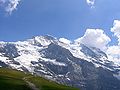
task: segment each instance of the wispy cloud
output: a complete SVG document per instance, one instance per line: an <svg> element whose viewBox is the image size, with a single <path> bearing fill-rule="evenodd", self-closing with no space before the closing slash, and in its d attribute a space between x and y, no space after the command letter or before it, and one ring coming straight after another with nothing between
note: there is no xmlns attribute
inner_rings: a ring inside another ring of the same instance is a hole
<svg viewBox="0 0 120 90"><path fill-rule="evenodd" d="M6 12L9 14L10 14L15 10L16 10L18 5L21 0L0 0L0 8L3 8L5 11Z"/></svg>
<svg viewBox="0 0 120 90"><path fill-rule="evenodd" d="M87 4L92 8L94 7L95 1L96 0L86 0Z"/></svg>

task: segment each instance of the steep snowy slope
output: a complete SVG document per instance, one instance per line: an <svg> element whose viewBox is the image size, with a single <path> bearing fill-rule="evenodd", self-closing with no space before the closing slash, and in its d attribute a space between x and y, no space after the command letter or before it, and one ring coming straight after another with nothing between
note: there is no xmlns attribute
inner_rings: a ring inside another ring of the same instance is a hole
<svg viewBox="0 0 120 90"><path fill-rule="evenodd" d="M120 90L120 81L119 79L120 65L115 63L111 60L108 60L108 57L104 52L97 48L93 47L88 47L85 45L81 43L77 44L73 42L69 42L68 40L61 38L63 39L57 39L51 36L45 35L47 36L37 36L32 38L25 41L11 42L0 42L0 66L3 67L10 67L19 70L33 73L58 82L61 83L77 87L79 87L83 90Z"/></svg>

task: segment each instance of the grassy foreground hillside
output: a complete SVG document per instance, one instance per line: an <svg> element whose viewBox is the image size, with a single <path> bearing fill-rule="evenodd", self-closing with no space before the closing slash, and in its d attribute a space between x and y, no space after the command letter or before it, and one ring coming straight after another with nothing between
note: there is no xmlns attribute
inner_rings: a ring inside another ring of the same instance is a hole
<svg viewBox="0 0 120 90"><path fill-rule="evenodd" d="M0 68L0 90L38 90L36 89L41 90L78 90L78 89L62 85L58 84L54 82L52 82L43 78L39 77L36 77L29 74L26 74L22 72L15 70L4 68ZM38 89L31 88L29 84L30 83L34 84L37 88Z"/></svg>

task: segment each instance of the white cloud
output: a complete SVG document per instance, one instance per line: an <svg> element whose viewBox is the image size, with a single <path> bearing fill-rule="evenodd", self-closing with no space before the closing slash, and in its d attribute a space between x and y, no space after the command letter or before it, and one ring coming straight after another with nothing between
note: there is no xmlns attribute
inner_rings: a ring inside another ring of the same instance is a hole
<svg viewBox="0 0 120 90"><path fill-rule="evenodd" d="M15 10L16 10L18 5L21 0L0 0L0 7L4 8L5 11L10 14Z"/></svg>
<svg viewBox="0 0 120 90"><path fill-rule="evenodd" d="M90 6L92 7L90 8L93 8L95 3L95 0L86 0L87 4Z"/></svg>
<svg viewBox="0 0 120 90"><path fill-rule="evenodd" d="M106 52L108 55L108 59L115 62L116 63L120 64L120 46L112 46L108 47L108 48Z"/></svg>
<svg viewBox="0 0 120 90"><path fill-rule="evenodd" d="M111 28L111 32L113 32L114 36L116 36L118 40L118 44L116 45L110 46L109 42L112 40L105 34L103 30L99 29L87 29L84 35L82 35L84 36L75 40L75 43L79 44L83 43L81 44L84 44L89 47L95 47L100 49L105 52L108 56L108 59L112 61L117 64L120 64L120 20L114 20L113 27Z"/></svg>
<svg viewBox="0 0 120 90"><path fill-rule="evenodd" d="M87 29L84 35L82 35L84 36L75 40L75 43L82 44L80 43L84 44L89 47L94 47L98 48L102 50L108 55L108 59L115 62L116 64L120 64L120 22L119 20L115 20L112 28L111 29L111 30L118 39L119 42L118 45L116 45L110 46L109 43L111 40L104 32L103 30L99 29Z"/></svg>
<svg viewBox="0 0 120 90"><path fill-rule="evenodd" d="M59 41L65 43L66 44L70 44L71 42L71 41L64 38L60 38Z"/></svg>
<svg viewBox="0 0 120 90"><path fill-rule="evenodd" d="M112 29L111 27L111 32L115 33L114 34L118 39L118 45L120 45L120 21L118 20L114 20L114 23Z"/></svg>
<svg viewBox="0 0 120 90"><path fill-rule="evenodd" d="M104 32L103 30L99 29L87 29L83 37L79 38L76 40L75 41L75 42L80 43L82 43L86 45L86 46L100 48L101 50L105 50L108 44L111 40Z"/></svg>
<svg viewBox="0 0 120 90"><path fill-rule="evenodd" d="M112 46L108 47L107 53L112 55L116 56L120 55L120 47L118 46Z"/></svg>
<svg viewBox="0 0 120 90"><path fill-rule="evenodd" d="M112 61L116 62L120 64L120 20L114 20L113 27L111 28L111 32L115 33L114 34L114 36L116 36L118 40L118 45L109 46L106 52L108 54L109 60L114 60Z"/></svg>

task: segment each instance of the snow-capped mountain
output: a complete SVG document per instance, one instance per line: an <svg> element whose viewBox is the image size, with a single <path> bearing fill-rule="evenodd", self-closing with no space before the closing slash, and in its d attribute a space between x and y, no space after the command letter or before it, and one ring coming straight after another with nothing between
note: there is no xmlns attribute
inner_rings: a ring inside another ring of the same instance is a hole
<svg viewBox="0 0 120 90"><path fill-rule="evenodd" d="M63 39L58 39L48 35L44 36L37 36L32 38L25 41L11 42L0 42L0 67L8 67L19 70L33 73L57 82L60 83L77 87L81 88L81 90L120 90L120 65L115 63L111 60L108 59L108 56L104 52L97 48L93 47L89 47L81 43L79 43L69 42L68 40L61 38Z"/></svg>

